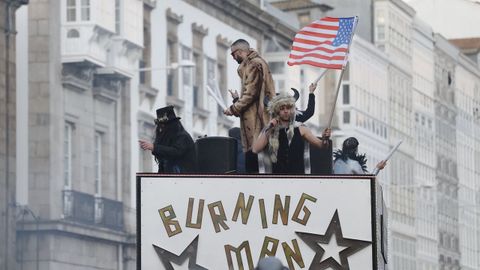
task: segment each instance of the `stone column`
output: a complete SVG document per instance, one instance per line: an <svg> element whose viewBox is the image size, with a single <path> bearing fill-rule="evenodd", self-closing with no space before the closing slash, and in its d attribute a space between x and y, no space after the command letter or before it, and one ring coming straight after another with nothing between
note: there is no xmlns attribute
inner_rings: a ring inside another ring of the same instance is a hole
<svg viewBox="0 0 480 270"><path fill-rule="evenodd" d="M15 10L25 1L11 0L0 0L0 229L0 269L16 269L16 258L15 254L16 248L15 218L16 214L15 201L16 187L16 174L15 170L16 166L16 105L15 64Z"/></svg>

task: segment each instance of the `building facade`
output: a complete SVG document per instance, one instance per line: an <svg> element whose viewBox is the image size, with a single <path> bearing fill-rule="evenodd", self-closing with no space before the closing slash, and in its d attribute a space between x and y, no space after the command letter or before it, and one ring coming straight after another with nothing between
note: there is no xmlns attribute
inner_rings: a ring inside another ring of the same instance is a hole
<svg viewBox="0 0 480 270"><path fill-rule="evenodd" d="M14 90L12 64L7 73L0 67L0 103L0 128L6 143L0 146L0 171L7 176L0 186L2 237L0 268L13 269L15 261L20 269L64 269L133 269L135 265L135 173L157 171L151 153L138 148L138 139L153 140L155 109L173 104L185 127L195 139L204 136L226 136L230 127L238 126L238 118L225 116L206 88L218 89L227 106L232 103L227 89L239 90L238 64L230 57L230 44L238 38L246 39L269 63L278 93L294 87L302 92L296 107L305 109L309 85L321 72L313 67L285 65L292 40L298 28L325 15L340 16L360 15L361 23L351 46L350 60L342 80L334 118L333 140L337 149L346 137L356 136L360 142L359 152L366 153L370 171L400 139L404 142L379 176L389 212L389 247L388 268L392 270L480 269L480 103L479 46L461 51L419 18L412 8L399 0L338 1L302 1L130 0L56 1L30 0L30 5L17 13L18 39L29 46L17 46L18 92ZM315 116L306 123L319 134L328 119L339 72L329 70L317 88ZM13 50L12 32L7 52ZM0 13L8 1L0 1ZM16 178L16 194L11 180Z"/></svg>
<svg viewBox="0 0 480 270"><path fill-rule="evenodd" d="M21 132L27 134L28 149L17 154L28 159L27 178L18 179L23 189L18 191L25 197L17 229L18 254L17 258L20 269L63 269L67 268L84 269L135 269L135 216L132 198L130 163L131 149L130 119L131 101L131 92L136 91L135 72L134 68L138 67L143 45L143 2L134 0L82 1L40 1L32 0L23 19L28 30L18 35L24 35L29 45L23 53L19 52L19 60L28 64L28 83L22 91L28 91L28 127Z"/></svg>
<svg viewBox="0 0 480 270"><path fill-rule="evenodd" d="M436 174L438 209L439 251L439 267L460 269L459 231L458 222L458 193L459 187L457 161L455 153L457 153L456 124L457 109L455 105L455 74L458 58L458 50L440 35L435 34L435 81L436 83L434 95L436 101L435 106L435 122L437 167Z"/></svg>
<svg viewBox="0 0 480 270"><path fill-rule="evenodd" d="M436 185L435 176L436 166L435 143L435 105L434 92L435 88L434 73L434 54L433 33L431 27L417 18L414 20L413 45L413 70L413 95L412 99L413 103L414 117L415 164L414 171L415 193L416 223L416 242L417 258L416 269L421 270L431 270L438 269L438 226Z"/></svg>
<svg viewBox="0 0 480 270"><path fill-rule="evenodd" d="M458 208L459 244L458 248L461 255L460 262L461 269L478 269L480 265L478 254L479 248L478 244L479 240L477 217L479 213L480 207L477 202L478 190L478 179L476 174L475 157L478 153L479 149L471 146L475 146L475 126L479 124L475 117L475 110L478 100L476 94L480 86L480 70L475 68L477 64L464 55L459 55L458 64L456 69L455 98L455 107L457 108L456 123L457 166L458 186Z"/></svg>

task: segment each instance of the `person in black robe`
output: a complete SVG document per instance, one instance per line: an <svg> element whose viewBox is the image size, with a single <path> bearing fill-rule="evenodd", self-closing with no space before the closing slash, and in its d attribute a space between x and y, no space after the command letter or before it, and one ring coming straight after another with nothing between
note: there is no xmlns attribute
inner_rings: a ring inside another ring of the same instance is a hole
<svg viewBox="0 0 480 270"><path fill-rule="evenodd" d="M143 150L150 150L155 157L155 159L158 165L158 173L189 173L195 171L195 148L193 139L180 122L180 118L176 116L172 105L156 110L157 118L155 120L156 128L155 135L155 139L153 143L143 140L139 140L140 146Z"/></svg>

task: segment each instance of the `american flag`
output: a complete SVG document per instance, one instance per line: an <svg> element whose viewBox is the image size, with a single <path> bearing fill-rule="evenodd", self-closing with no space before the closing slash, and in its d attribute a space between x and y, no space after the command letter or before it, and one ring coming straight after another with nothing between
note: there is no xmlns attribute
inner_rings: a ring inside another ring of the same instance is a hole
<svg viewBox="0 0 480 270"><path fill-rule="evenodd" d="M297 65L306 64L329 69L341 69L346 65L349 46L358 18L354 17L341 18L325 17L310 24L301 29L295 36L288 62L289 65Z"/></svg>

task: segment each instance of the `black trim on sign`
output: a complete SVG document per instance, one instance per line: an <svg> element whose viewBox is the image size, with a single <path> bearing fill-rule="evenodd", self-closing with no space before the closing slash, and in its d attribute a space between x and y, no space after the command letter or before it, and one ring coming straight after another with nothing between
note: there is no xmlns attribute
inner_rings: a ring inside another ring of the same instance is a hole
<svg viewBox="0 0 480 270"><path fill-rule="evenodd" d="M211 179L230 178L250 178L269 179L282 180L303 179L308 178L317 180L318 179L340 179L361 180L370 179L371 213L372 235L371 241L372 245L372 258L373 270L378 270L377 242L376 205L376 179L374 175L284 175L262 174L234 174L236 175L228 174L169 174L147 173L136 173L136 204L137 238L136 248L137 254L137 270L141 270L141 226L141 189L142 179L153 178L153 177L160 178L206 178Z"/></svg>

